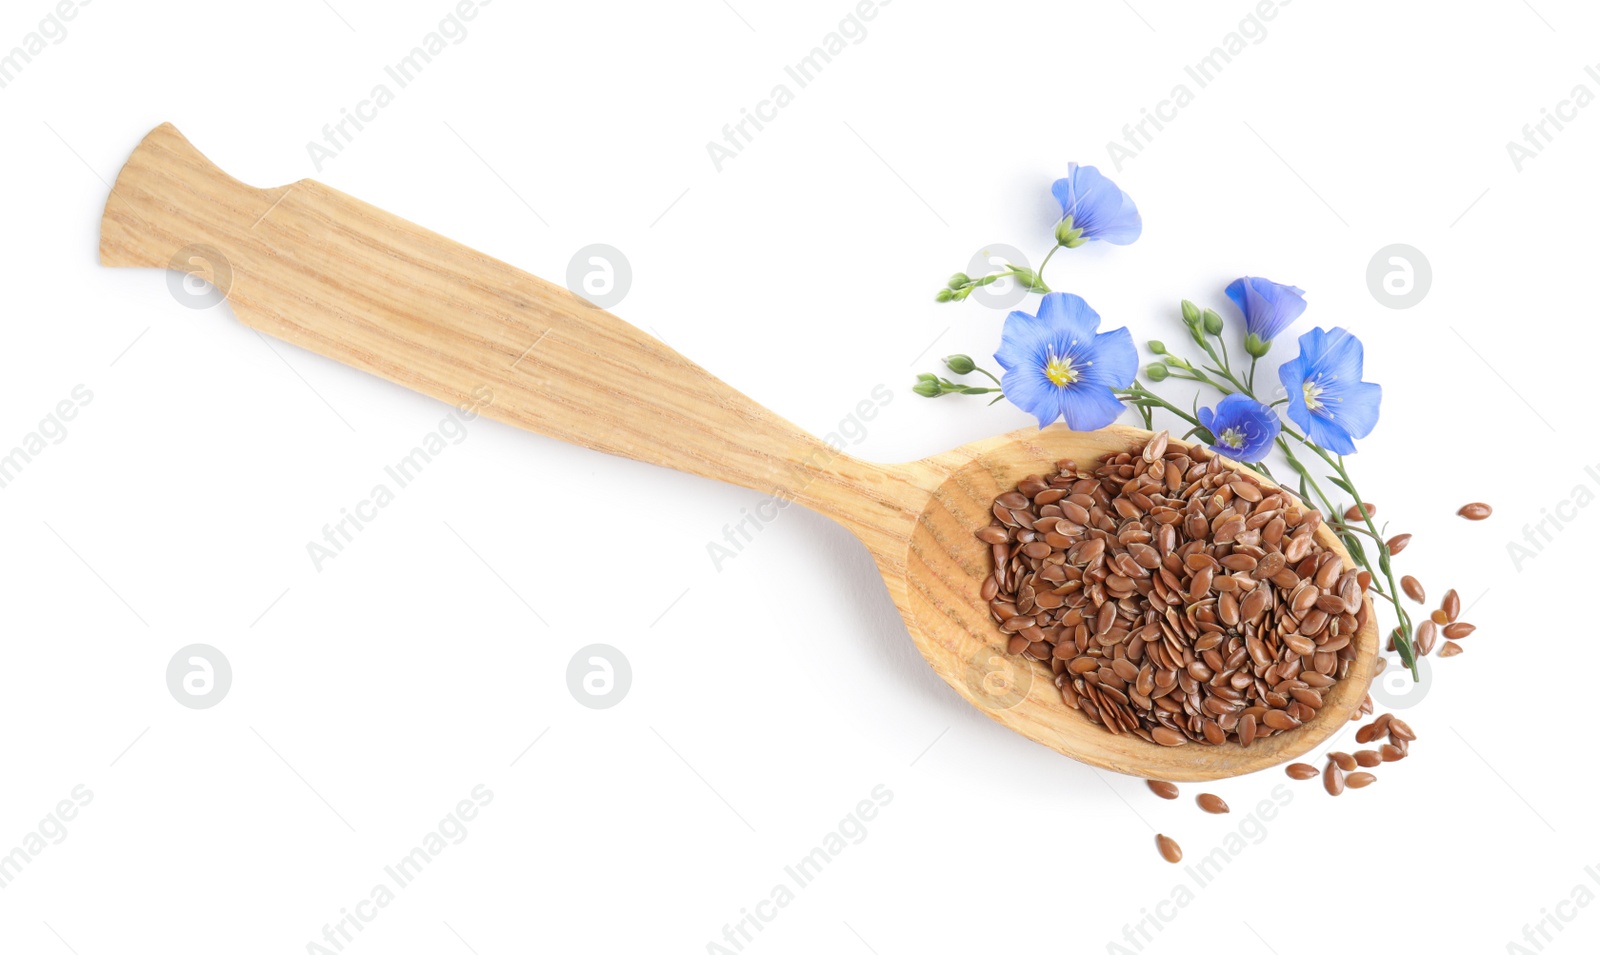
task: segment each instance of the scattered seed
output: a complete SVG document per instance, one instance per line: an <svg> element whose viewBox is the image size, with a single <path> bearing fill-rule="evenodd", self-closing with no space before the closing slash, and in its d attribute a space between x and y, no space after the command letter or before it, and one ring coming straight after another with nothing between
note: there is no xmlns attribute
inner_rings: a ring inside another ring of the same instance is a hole
<svg viewBox="0 0 1600 955"><path fill-rule="evenodd" d="M1413 730L1402 720L1397 718L1389 720L1388 731L1391 740L1409 743L1417 738Z"/></svg>
<svg viewBox="0 0 1600 955"><path fill-rule="evenodd" d="M1335 751L1328 754L1328 758L1342 770L1346 772L1350 772L1356 769L1357 763L1354 757L1347 753Z"/></svg>
<svg viewBox="0 0 1600 955"><path fill-rule="evenodd" d="M1458 640L1464 638L1474 632L1476 628L1473 624L1462 622L1456 622L1445 625L1442 631L1445 637L1450 640Z"/></svg>
<svg viewBox="0 0 1600 955"><path fill-rule="evenodd" d="M1336 763L1329 761L1323 773L1324 788L1331 796L1338 796L1344 791L1345 785L1344 773Z"/></svg>
<svg viewBox="0 0 1600 955"><path fill-rule="evenodd" d="M1357 521L1372 517L1376 512L1376 505L1364 502L1359 505L1353 505L1344 512L1344 517L1346 521Z"/></svg>
<svg viewBox="0 0 1600 955"><path fill-rule="evenodd" d="M1313 766L1305 763L1297 763L1288 764L1285 770L1287 775L1292 779L1301 780L1305 780L1313 778L1319 775L1319 771Z"/></svg>
<svg viewBox="0 0 1600 955"><path fill-rule="evenodd" d="M1475 502L1464 505L1457 511L1458 515L1473 521L1480 521L1488 518L1492 513L1492 509L1487 503Z"/></svg>
<svg viewBox="0 0 1600 955"><path fill-rule="evenodd" d="M1382 757L1380 751L1369 749L1357 750L1354 756L1355 760L1358 765L1365 768L1370 768L1379 765L1382 761Z"/></svg>
<svg viewBox="0 0 1600 955"><path fill-rule="evenodd" d="M1393 744L1385 743L1380 748L1379 752L1383 762L1391 762L1403 759L1407 755L1406 751Z"/></svg>
<svg viewBox="0 0 1600 955"><path fill-rule="evenodd" d="M1446 625L1449 621L1449 616L1443 609L1432 611L1429 618L1432 623L1439 626Z"/></svg>
<svg viewBox="0 0 1600 955"><path fill-rule="evenodd" d="M1401 582L1401 586L1406 595L1411 599L1419 603L1425 602L1425 592L1420 582L1413 576L1407 575L1402 577Z"/></svg>
<svg viewBox="0 0 1600 955"><path fill-rule="evenodd" d="M1415 635L1414 644L1419 655L1426 656L1430 654L1436 643L1439 631L1435 621L1431 619L1422 622L1417 628Z"/></svg>
<svg viewBox="0 0 1600 955"><path fill-rule="evenodd" d="M1447 616L1449 622L1453 622L1459 617L1460 609L1460 599L1456 590L1452 588L1444 596L1440 609L1444 611Z"/></svg>
<svg viewBox="0 0 1600 955"><path fill-rule="evenodd" d="M1177 799L1179 795L1178 787L1174 783L1157 780L1147 780L1147 785L1150 790L1161 798L1170 800Z"/></svg>
<svg viewBox="0 0 1600 955"><path fill-rule="evenodd" d="M1357 789L1364 788L1377 780L1374 774L1363 772L1356 772L1350 774L1344 781L1345 785L1352 789Z"/></svg>
<svg viewBox="0 0 1600 955"><path fill-rule="evenodd" d="M1204 812L1215 814L1225 814L1231 812L1226 802L1216 795L1208 793L1201 793L1197 798L1197 803Z"/></svg>
<svg viewBox="0 0 1600 955"><path fill-rule="evenodd" d="M1451 642L1447 642L1439 651L1439 657L1451 657L1463 653L1463 648L1457 643Z"/></svg>
<svg viewBox="0 0 1600 955"><path fill-rule="evenodd" d="M1385 542L1385 546L1391 555L1397 555L1407 547L1413 537L1410 533L1402 533L1392 537Z"/></svg>
<svg viewBox="0 0 1600 955"><path fill-rule="evenodd" d="M1156 839L1158 850L1163 858L1170 863L1176 864L1182 860L1182 849L1175 840L1163 834L1157 834Z"/></svg>

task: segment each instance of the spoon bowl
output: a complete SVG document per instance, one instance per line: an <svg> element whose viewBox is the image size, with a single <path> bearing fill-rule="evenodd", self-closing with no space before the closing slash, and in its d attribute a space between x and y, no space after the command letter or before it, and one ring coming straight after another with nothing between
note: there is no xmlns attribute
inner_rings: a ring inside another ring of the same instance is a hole
<svg viewBox="0 0 1600 955"><path fill-rule="evenodd" d="M1045 665L1009 656L979 592L992 558L973 532L989 523L993 498L1063 458L1087 464L1107 453L1140 448L1151 434L1120 426L1083 434L1056 427L1000 435L909 465L881 465L853 458L782 419L653 338L566 290L309 179L271 189L253 188L223 173L168 124L141 141L110 191L101 225L101 261L108 266L166 268L205 278L228 304L240 322L261 332L491 418L573 444L749 488L817 510L847 527L868 547L920 653L956 692L1001 724L1064 755L1116 772L1175 781L1215 779L1263 769L1302 754L1330 737L1356 713L1371 680L1378 642L1370 602L1349 676L1330 689L1314 720L1249 746L1188 744L1169 748L1105 730L1063 702ZM1325 525L1318 532L1322 545L1352 562Z"/></svg>
<svg viewBox="0 0 1600 955"><path fill-rule="evenodd" d="M928 495L910 533L903 572L903 596L896 595L910 635L931 666L970 703L1004 726L1079 761L1129 775L1173 781L1199 781L1245 774L1286 762L1318 746L1350 721L1365 699L1377 655L1377 630L1369 597L1364 624L1353 641L1357 651L1348 676L1329 687L1317 716L1294 730L1259 739L1247 748L1230 741L1217 747L1195 742L1168 748L1129 734L1114 734L1063 702L1049 665L1005 653L1006 636L996 626L978 589L994 567L990 546L977 539L973 532L991 523L993 500L1027 476L1052 474L1056 460L1070 459L1086 467L1106 455L1142 449L1151 432L1116 426L1094 432L1072 432L1056 425L1043 431L1023 430L978 442L923 464L948 473ZM1341 556L1347 568L1355 564L1325 523L1318 528L1318 542ZM1185 449L1190 445L1172 439L1168 446ZM879 561L886 577L895 571Z"/></svg>

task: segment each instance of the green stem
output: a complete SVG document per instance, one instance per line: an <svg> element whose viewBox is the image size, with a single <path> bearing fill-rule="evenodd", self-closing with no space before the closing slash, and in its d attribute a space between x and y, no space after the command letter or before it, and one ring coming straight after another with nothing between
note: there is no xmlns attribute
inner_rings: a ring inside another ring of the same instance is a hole
<svg viewBox="0 0 1600 955"><path fill-rule="evenodd" d="M1161 407L1198 428L1203 428L1198 419L1151 392L1135 381L1131 388L1118 390L1118 394L1127 398L1135 399L1134 403L1139 405L1152 404Z"/></svg>
<svg viewBox="0 0 1600 955"><path fill-rule="evenodd" d="M1044 283L1044 270L1058 250L1065 247L1057 243L1047 254L1036 271L1036 273L1041 283Z"/></svg>
<svg viewBox="0 0 1600 955"><path fill-rule="evenodd" d="M1220 374L1239 391L1253 397L1251 389L1237 379L1233 374L1225 357L1221 357L1206 339L1202 336L1200 343L1202 347L1218 366L1213 370ZM1226 350L1224 345L1224 356Z"/></svg>
<svg viewBox="0 0 1600 955"><path fill-rule="evenodd" d="M1316 478L1290 446L1287 438L1292 438L1317 455L1339 478L1354 498L1358 507L1362 502L1341 456L1336 458L1286 423L1276 443L1290 465L1320 501L1332 529L1349 543L1352 558L1373 577L1368 590L1393 604L1399 623L1395 646L1403 664L1411 670L1414 680L1420 680L1412 638L1413 628L1409 614L1398 598L1400 590L1392 570L1391 555L1371 516L1362 508L1364 529L1344 520ZM1235 376L1228 361L1225 342L1220 355L1203 333L1195 338L1216 366L1208 369L1197 368L1180 358L1176 367L1188 374L1173 372L1170 376L1207 384L1225 395L1231 393L1229 385L1255 400L1253 382L1257 361L1253 356L1244 381ZM1356 534L1371 538L1377 551L1376 566L1356 538ZM1161 405L1198 425L1197 421L1163 401ZM1270 408L1287 402L1286 398L1271 403ZM1208 370L1224 380L1219 382L1207 374ZM1381 575L1387 589L1376 582Z"/></svg>
<svg viewBox="0 0 1600 955"><path fill-rule="evenodd" d="M1400 591L1393 574L1390 556L1386 543L1379 540L1377 546L1379 553L1379 567L1387 581L1392 602L1400 623L1395 645L1403 663L1411 670L1414 681L1421 682L1412 637L1412 624L1408 613L1397 598ZM1361 499L1348 472L1345 468L1341 456L1336 467L1341 477L1357 499L1357 507L1361 505ZM1377 529L1370 515L1361 507L1361 512L1370 533L1377 539ZM1327 458L1327 454L1318 448L1318 453Z"/></svg>
<svg viewBox="0 0 1600 955"><path fill-rule="evenodd" d="M1002 382L991 373L980 366L975 366L974 370L984 375L994 381L997 386L1001 386Z"/></svg>
<svg viewBox="0 0 1600 955"><path fill-rule="evenodd" d="M1420 681L1412 639L1413 626L1408 612L1396 597L1401 592L1393 573L1390 553L1371 516L1361 504L1363 499L1357 490L1341 456L1336 457L1286 425L1282 431L1293 437L1319 457L1334 470L1355 499L1355 504L1359 509L1366 527L1366 533L1376 541L1378 558L1376 571L1368 560L1362 559L1363 566L1376 577L1381 574L1386 582L1389 596L1400 622L1398 637L1394 643L1402 661L1412 673L1414 680ZM1360 556L1365 559L1364 550Z"/></svg>
<svg viewBox="0 0 1600 955"><path fill-rule="evenodd" d="M1333 505L1314 476L1296 456L1285 439L1280 436L1276 441L1278 446L1291 466L1300 476L1306 480L1307 484L1321 502L1329 515L1334 512ZM1315 506L1315 502L1309 501L1305 502Z"/></svg>

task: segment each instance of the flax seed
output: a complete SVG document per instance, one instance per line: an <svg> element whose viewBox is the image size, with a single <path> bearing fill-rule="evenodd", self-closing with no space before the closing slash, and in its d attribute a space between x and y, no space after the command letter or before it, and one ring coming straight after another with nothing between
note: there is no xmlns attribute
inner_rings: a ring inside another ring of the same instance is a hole
<svg viewBox="0 0 1600 955"><path fill-rule="evenodd" d="M1064 703L1111 732L1132 734L1159 746L1251 744L1310 722L1356 655L1351 640L1370 613L1364 597L1372 576L1349 567L1316 538L1323 518L1282 490L1265 486L1250 473L1234 470L1202 445L1179 449L1163 433L1131 451L1108 454L1086 468L1061 460L1052 474L1028 476L993 500L991 521L974 535L992 551L993 569L978 588L1003 636L1007 652L1049 665Z"/></svg>
<svg viewBox="0 0 1600 955"><path fill-rule="evenodd" d="M1329 762L1323 773L1324 788L1331 796L1338 796L1344 791L1345 785L1344 773L1336 763Z"/></svg>
<svg viewBox="0 0 1600 955"><path fill-rule="evenodd" d="M1179 792L1178 788L1174 783L1158 780L1147 780L1147 785L1150 790L1158 796L1164 799L1173 800L1178 798Z"/></svg>
<svg viewBox="0 0 1600 955"><path fill-rule="evenodd" d="M1170 863L1176 864L1182 860L1182 849L1175 840L1163 834L1157 834L1156 841L1158 850L1163 858Z"/></svg>
<svg viewBox="0 0 1600 955"><path fill-rule="evenodd" d="M1422 656L1428 656L1435 646L1438 634L1438 629L1434 620L1430 619L1424 621L1418 626L1415 634L1414 643L1418 654Z"/></svg>
<svg viewBox="0 0 1600 955"><path fill-rule="evenodd" d="M1352 522L1361 520L1372 517L1376 512L1376 505L1368 503L1363 503L1359 505L1353 505L1345 511L1343 516L1347 522Z"/></svg>

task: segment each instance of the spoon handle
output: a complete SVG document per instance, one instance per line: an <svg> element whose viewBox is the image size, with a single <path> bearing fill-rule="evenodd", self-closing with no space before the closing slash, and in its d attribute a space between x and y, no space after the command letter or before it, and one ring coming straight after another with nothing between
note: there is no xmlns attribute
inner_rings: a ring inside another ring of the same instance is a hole
<svg viewBox="0 0 1600 955"><path fill-rule="evenodd" d="M312 180L261 190L228 177L169 124L155 129L139 144L110 193L102 222L101 261L108 266L164 267L201 275L225 295L238 319L251 328L450 403L569 443L743 486L806 504L862 532L857 513L895 477L894 470L852 459L765 409L662 343L570 292Z"/></svg>

